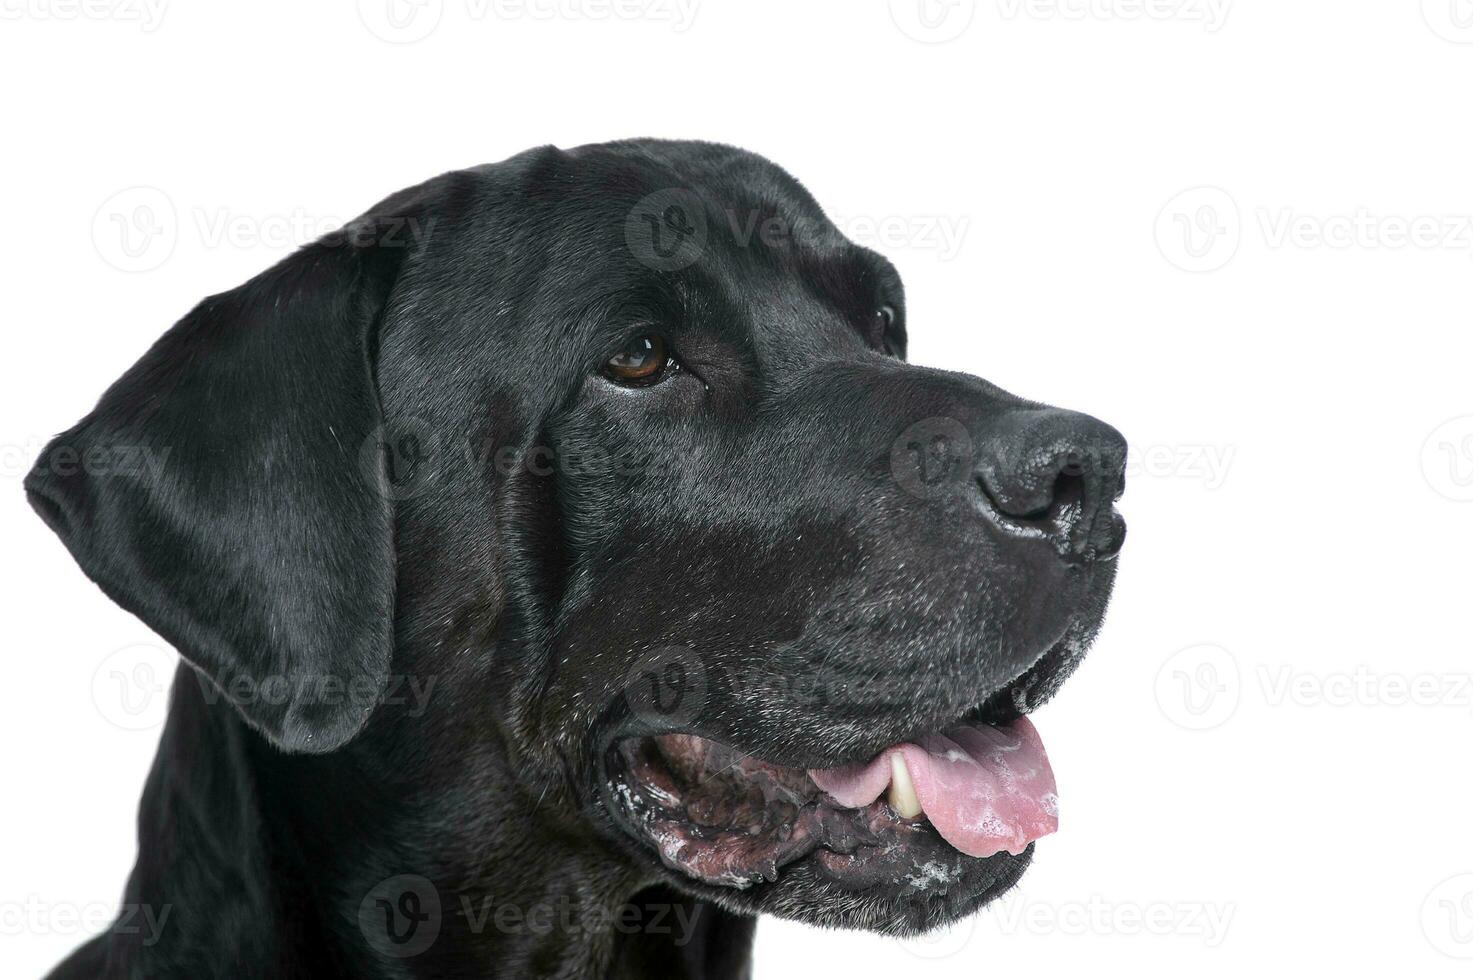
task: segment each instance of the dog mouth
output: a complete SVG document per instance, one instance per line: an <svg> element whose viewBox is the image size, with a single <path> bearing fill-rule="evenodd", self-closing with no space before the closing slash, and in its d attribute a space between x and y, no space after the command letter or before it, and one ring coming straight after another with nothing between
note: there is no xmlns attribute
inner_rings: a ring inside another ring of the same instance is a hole
<svg viewBox="0 0 1473 980"><path fill-rule="evenodd" d="M1038 839L1058 830L1058 800L1053 774L1037 731L1025 716L1003 721L964 720L915 739L887 747L866 762L832 769L806 769L777 765L695 734L668 734L625 738L610 749L609 784L616 807L636 834L651 843L665 865L705 884L741 888L776 881L783 867L810 859L830 878L857 887L900 880L919 890L938 890L965 875L971 865L1019 857Z"/></svg>

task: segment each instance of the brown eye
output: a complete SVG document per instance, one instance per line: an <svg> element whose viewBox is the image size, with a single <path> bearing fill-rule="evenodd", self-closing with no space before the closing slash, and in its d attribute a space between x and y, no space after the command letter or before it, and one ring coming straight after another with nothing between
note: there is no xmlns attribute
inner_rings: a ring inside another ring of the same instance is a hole
<svg viewBox="0 0 1473 980"><path fill-rule="evenodd" d="M627 385L646 385L659 381L673 363L668 354L664 338L658 335L645 335L634 340L605 363L604 372L611 379Z"/></svg>

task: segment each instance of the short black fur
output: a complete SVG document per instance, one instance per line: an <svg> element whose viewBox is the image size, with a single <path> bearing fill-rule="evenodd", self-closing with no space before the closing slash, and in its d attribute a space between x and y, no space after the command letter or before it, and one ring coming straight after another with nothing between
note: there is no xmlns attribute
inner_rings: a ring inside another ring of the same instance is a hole
<svg viewBox="0 0 1473 980"><path fill-rule="evenodd" d="M930 892L883 881L840 881L809 859L750 889L720 889L665 868L618 810L606 764L618 739L684 729L792 767L845 765L979 709L1001 720L1041 704L1079 661L1103 618L1123 528L1114 510L1125 449L1117 433L1093 419L1023 401L975 377L905 364L904 296L890 264L843 239L796 180L760 157L721 145L646 140L524 153L503 163L447 174L385 200L363 218L189 313L104 395L96 410L46 448L26 484L31 501L92 579L181 652L169 719L139 813L140 853L124 902L171 911L159 936L110 929L59 967L54 977L744 976L757 914L768 912L812 923L907 934L967 914L1017 881L1028 857L977 859L964 879ZM672 648L700 673L699 702L670 721L636 710L628 692L646 658ZM647 389L613 385L600 368L625 342L647 332L668 337L682 369ZM435 941L411 956L395 946L394 915L439 904ZM99 476L85 460L124 446L159 465ZM535 928L526 913L546 906L566 913L551 930ZM1063 468L1081 489L1067 508L1059 503Z"/></svg>

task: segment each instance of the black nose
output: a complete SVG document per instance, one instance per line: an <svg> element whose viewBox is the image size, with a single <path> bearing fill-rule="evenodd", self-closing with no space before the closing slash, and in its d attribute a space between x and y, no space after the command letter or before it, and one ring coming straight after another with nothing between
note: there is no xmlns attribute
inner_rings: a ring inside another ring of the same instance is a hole
<svg viewBox="0 0 1473 980"><path fill-rule="evenodd" d="M1106 558L1119 552L1125 533L1124 520L1114 511L1113 502L1123 493L1126 444L1119 431L1088 415L1051 408L1013 410L989 430L979 449L977 476L984 492L997 511L1000 525L1023 536L1044 535L1067 557Z"/></svg>

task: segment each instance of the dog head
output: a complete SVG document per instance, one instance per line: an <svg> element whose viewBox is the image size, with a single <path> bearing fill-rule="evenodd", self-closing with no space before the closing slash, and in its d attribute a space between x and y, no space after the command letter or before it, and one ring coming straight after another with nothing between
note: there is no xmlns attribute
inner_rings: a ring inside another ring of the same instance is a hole
<svg viewBox="0 0 1473 980"><path fill-rule="evenodd" d="M372 752L511 819L534 810L566 838L597 840L601 859L734 909L899 933L965 914L1015 882L1055 815L1051 773L1025 714L1049 697L1082 657L1102 620L1125 527L1116 512L1125 447L1115 430L1089 417L1025 401L975 377L905 363L907 320L900 280L885 259L844 239L798 182L760 157L717 145L641 141L527 153L500 164L446 175L390 198L353 224L190 313L106 394L94 412L48 447L26 484L33 503L102 588L158 631L272 744L289 753ZM412 711L383 697L395 674L435 678L434 698ZM157 465L99 476L85 461L122 447Z"/></svg>

